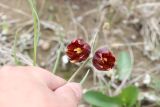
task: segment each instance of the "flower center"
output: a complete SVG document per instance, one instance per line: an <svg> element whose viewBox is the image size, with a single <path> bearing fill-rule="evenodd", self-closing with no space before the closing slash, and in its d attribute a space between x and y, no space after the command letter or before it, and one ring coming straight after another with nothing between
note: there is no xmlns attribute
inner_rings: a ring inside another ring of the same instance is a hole
<svg viewBox="0 0 160 107"><path fill-rule="evenodd" d="M104 64L105 63L107 62L107 58L101 58L101 60Z"/></svg>
<svg viewBox="0 0 160 107"><path fill-rule="evenodd" d="M104 61L107 62L107 58L103 58Z"/></svg>
<svg viewBox="0 0 160 107"><path fill-rule="evenodd" d="M82 53L82 49L78 47L79 48L75 48L74 51L78 54Z"/></svg>
<svg viewBox="0 0 160 107"><path fill-rule="evenodd" d="M107 58L103 58L101 53L100 55L100 60L104 63L108 61Z"/></svg>

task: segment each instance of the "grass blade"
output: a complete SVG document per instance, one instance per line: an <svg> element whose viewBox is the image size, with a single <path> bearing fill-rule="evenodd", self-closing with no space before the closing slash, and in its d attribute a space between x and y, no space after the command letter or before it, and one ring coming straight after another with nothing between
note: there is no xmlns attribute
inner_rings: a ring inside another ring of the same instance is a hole
<svg viewBox="0 0 160 107"><path fill-rule="evenodd" d="M88 62L90 59L89 57L76 71L75 73L74 71L74 73L70 78L68 81L69 82L71 82L75 77L82 69Z"/></svg>
<svg viewBox="0 0 160 107"><path fill-rule="evenodd" d="M80 82L81 85L85 82L89 74L90 70L90 68L85 75Z"/></svg>
<svg viewBox="0 0 160 107"><path fill-rule="evenodd" d="M17 53L16 55L17 51L17 36L18 32L17 30L15 34L14 41L13 52L15 64L18 65L19 63L18 59L17 58Z"/></svg>
<svg viewBox="0 0 160 107"><path fill-rule="evenodd" d="M34 1L32 0L28 0L30 4L32 11L33 18L34 22L34 46L33 59L33 65L35 66L37 63L37 50L38 42L40 34L40 23L39 18L34 5Z"/></svg>
<svg viewBox="0 0 160 107"><path fill-rule="evenodd" d="M63 47L64 43L63 45L62 39L62 36L60 35L61 36L60 39L60 47L57 52L57 56L54 67L52 72L54 73L52 74L55 74L57 70L59 63L61 54Z"/></svg>

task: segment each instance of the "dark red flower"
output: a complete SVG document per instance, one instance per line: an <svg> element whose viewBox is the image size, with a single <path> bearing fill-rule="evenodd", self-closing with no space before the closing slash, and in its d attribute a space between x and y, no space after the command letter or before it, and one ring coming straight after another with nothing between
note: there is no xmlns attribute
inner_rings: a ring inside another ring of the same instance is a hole
<svg viewBox="0 0 160 107"><path fill-rule="evenodd" d="M83 61L87 59L91 51L91 47L88 45L90 44L88 44L82 39L75 39L77 40L73 40L67 47L66 53L70 59L71 62L76 63L74 62L79 62Z"/></svg>
<svg viewBox="0 0 160 107"><path fill-rule="evenodd" d="M109 70L113 68L115 64L115 58L111 52L106 48L102 48L98 50L97 50L94 55L93 58L92 62L93 62L94 67L99 70L103 70L104 71Z"/></svg>

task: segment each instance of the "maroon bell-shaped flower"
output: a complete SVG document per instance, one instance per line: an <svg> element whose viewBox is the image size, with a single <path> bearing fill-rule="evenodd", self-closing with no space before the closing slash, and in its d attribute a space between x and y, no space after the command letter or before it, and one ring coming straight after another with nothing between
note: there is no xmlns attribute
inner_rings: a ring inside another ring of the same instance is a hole
<svg viewBox="0 0 160 107"><path fill-rule="evenodd" d="M113 68L115 64L115 58L111 52L106 48L102 48L98 50L97 50L94 55L93 58L92 62L93 62L94 67L99 70L106 71L107 71Z"/></svg>
<svg viewBox="0 0 160 107"><path fill-rule="evenodd" d="M82 39L76 39L74 40L67 46L66 53L72 63L81 62L87 59L88 58L91 51L91 48L89 44L87 43Z"/></svg>

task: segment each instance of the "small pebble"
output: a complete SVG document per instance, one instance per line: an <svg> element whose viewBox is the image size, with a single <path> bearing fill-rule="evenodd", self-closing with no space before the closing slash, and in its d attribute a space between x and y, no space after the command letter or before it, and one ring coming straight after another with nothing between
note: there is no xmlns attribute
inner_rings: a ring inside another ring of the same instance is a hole
<svg viewBox="0 0 160 107"><path fill-rule="evenodd" d="M139 87L139 83L137 82L136 81L134 85L137 87Z"/></svg>
<svg viewBox="0 0 160 107"><path fill-rule="evenodd" d="M147 85L150 84L151 80L151 76L148 74L147 73L144 77L143 83Z"/></svg>
<svg viewBox="0 0 160 107"><path fill-rule="evenodd" d="M136 40L137 36L136 38L136 35L131 35L131 39L134 40Z"/></svg>
<svg viewBox="0 0 160 107"><path fill-rule="evenodd" d="M40 39L39 44L42 50L46 51L50 49L50 43L46 41L42 40L41 41Z"/></svg>

